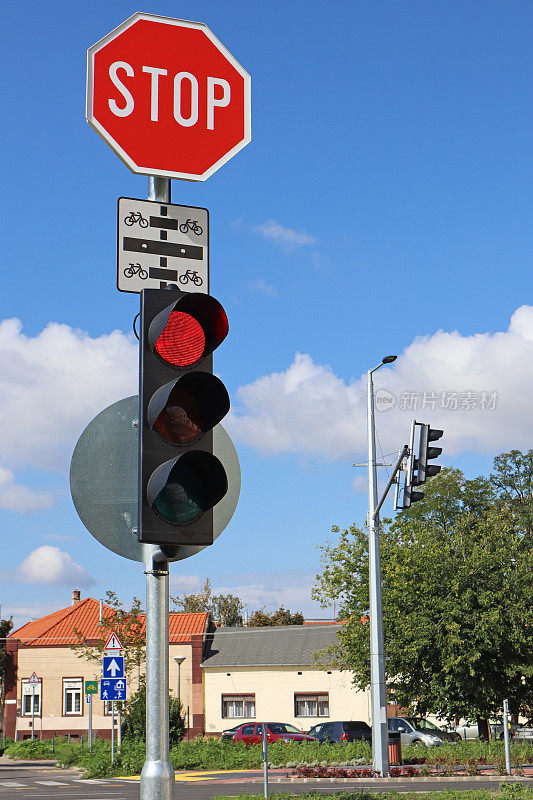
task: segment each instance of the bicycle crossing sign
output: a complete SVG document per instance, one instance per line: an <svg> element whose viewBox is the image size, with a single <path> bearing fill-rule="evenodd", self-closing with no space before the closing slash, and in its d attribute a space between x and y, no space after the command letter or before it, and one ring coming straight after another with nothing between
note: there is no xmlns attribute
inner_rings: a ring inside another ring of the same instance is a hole
<svg viewBox="0 0 533 800"><path fill-rule="evenodd" d="M119 291L139 293L143 288L164 288L168 283L176 284L182 291L191 292L209 293L209 213L206 209L132 198L121 197L118 201L117 286Z"/></svg>

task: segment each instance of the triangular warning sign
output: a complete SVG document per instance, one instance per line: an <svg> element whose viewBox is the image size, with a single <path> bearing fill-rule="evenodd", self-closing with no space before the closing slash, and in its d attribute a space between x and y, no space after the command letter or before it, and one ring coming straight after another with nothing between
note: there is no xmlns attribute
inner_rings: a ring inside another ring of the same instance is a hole
<svg viewBox="0 0 533 800"><path fill-rule="evenodd" d="M28 682L37 684L40 683L40 678L35 674L37 673L33 672Z"/></svg>
<svg viewBox="0 0 533 800"><path fill-rule="evenodd" d="M123 646L118 637L114 632L109 638L104 648L105 651L116 650L123 650Z"/></svg>

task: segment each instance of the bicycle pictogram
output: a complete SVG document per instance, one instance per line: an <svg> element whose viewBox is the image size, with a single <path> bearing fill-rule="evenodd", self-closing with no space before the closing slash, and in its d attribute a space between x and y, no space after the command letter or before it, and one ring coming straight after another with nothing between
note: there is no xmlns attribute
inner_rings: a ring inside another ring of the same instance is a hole
<svg viewBox="0 0 533 800"><path fill-rule="evenodd" d="M132 210L124 219L125 225L132 226L138 222L141 228L148 228L148 220L142 216L142 212L138 211L137 212Z"/></svg>
<svg viewBox="0 0 533 800"><path fill-rule="evenodd" d="M197 286L201 286L204 280L198 275L196 270L191 270L189 269L179 277L179 281L182 285L186 285L189 281L193 283Z"/></svg>
<svg viewBox="0 0 533 800"><path fill-rule="evenodd" d="M134 275L138 275L141 280L144 280L148 278L148 271L141 267L140 263L132 263L130 262L128 267L124 268L124 273L125 277L130 278L134 276Z"/></svg>
<svg viewBox="0 0 533 800"><path fill-rule="evenodd" d="M197 220L191 220L189 217L186 221L179 226L180 231L185 234L191 231L197 235L201 235L203 232L203 228L198 224Z"/></svg>

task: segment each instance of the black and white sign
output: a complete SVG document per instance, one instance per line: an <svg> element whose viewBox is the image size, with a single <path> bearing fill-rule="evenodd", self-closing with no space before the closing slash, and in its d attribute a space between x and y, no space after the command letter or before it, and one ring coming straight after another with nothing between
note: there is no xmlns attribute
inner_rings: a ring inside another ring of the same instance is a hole
<svg viewBox="0 0 533 800"><path fill-rule="evenodd" d="M164 288L168 283L176 284L182 291L209 293L209 214L207 209L122 197L118 201L117 288L121 291L138 293L144 288Z"/></svg>

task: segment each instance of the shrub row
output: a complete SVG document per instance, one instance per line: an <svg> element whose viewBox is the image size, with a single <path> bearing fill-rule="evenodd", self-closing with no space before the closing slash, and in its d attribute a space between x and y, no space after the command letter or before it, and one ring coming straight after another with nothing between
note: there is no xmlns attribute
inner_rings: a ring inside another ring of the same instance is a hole
<svg viewBox="0 0 533 800"><path fill-rule="evenodd" d="M6 756L25 759L57 758L62 765L79 767L88 770L88 777L94 777L115 774L139 774L145 759L145 745L143 741L124 738L121 751L114 766L110 765L111 747L110 742L99 740L94 743L92 751L78 742L69 742L63 738L56 738L53 753L51 740L29 740L8 744L5 751ZM363 767L371 764L371 749L367 742L356 742L321 745L317 742L297 744L280 741L269 745L268 754L271 767L304 768L332 767L337 768ZM170 750L170 759L175 770L256 769L262 767L262 751L260 746L246 746L211 738L200 738L192 741L184 741ZM480 742L474 741L446 745L425 750L413 747L404 748L403 755L404 765L421 765L424 769L435 768L442 774L462 765L474 775L483 764L494 765L501 772L505 766L504 742ZM511 761L516 766L533 763L533 744L513 743L511 747Z"/></svg>

